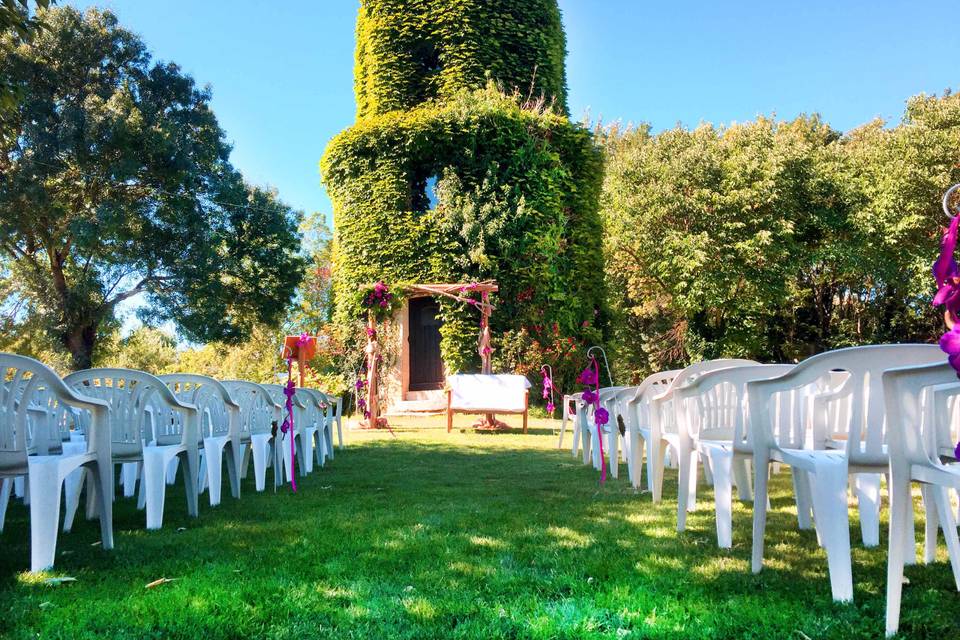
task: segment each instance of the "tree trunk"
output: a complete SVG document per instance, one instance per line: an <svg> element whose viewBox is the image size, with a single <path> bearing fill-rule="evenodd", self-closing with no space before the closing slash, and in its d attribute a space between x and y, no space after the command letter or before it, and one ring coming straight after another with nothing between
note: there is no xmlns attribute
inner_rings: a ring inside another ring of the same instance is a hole
<svg viewBox="0 0 960 640"><path fill-rule="evenodd" d="M86 322L69 328L61 334L61 342L71 355L71 367L73 371L92 368L92 357L97 335L97 326L95 322Z"/></svg>

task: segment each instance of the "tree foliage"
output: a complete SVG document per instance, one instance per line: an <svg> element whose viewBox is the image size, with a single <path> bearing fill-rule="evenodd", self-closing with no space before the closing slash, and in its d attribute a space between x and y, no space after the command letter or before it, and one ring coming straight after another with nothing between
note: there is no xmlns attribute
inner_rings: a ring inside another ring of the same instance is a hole
<svg viewBox="0 0 960 640"><path fill-rule="evenodd" d="M565 37L556 0L362 0L358 15L355 78L358 119L384 114L390 111L410 109L425 102L442 102L466 90L481 89L491 79L509 93L517 91L528 100L541 100L555 108L558 113L566 114Z"/></svg>
<svg viewBox="0 0 960 640"><path fill-rule="evenodd" d="M26 315L41 320L71 354L74 368L90 366L97 341L121 302L141 295L150 304L145 313L154 321L171 320L187 338L200 341L242 339L257 322L278 323L302 274L296 215L270 191L246 185L229 161L230 149L209 105L210 89L200 88L173 63L154 63L142 40L118 25L112 12L58 8L40 14L48 27L27 42L6 33L0 36L0 73L26 89L24 98L4 126L0 164L0 245Z"/></svg>
<svg viewBox="0 0 960 640"><path fill-rule="evenodd" d="M960 98L949 94L942 97L920 96L909 101L903 121L893 128L878 120L843 135L814 116L781 123L767 118L721 128L705 125L690 130L679 127L653 135L647 126L625 131L614 128L602 134L607 158L602 204L609 289L616 294L618 345L622 370L636 375L708 357L741 356L771 361L792 360L833 347L891 341L930 340L939 323L930 303L929 266L935 256L942 219L938 196L960 176Z"/></svg>

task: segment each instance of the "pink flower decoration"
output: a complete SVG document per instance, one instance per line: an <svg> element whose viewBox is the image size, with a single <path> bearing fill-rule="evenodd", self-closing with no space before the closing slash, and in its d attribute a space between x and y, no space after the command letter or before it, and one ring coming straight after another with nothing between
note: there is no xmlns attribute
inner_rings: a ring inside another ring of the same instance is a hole
<svg viewBox="0 0 960 640"><path fill-rule="evenodd" d="M546 410L551 416L554 412L555 408L553 402L547 402L546 406Z"/></svg>
<svg viewBox="0 0 960 640"><path fill-rule="evenodd" d="M592 367L589 366L581 372L578 378L578 382L586 386L595 386L598 384L597 373Z"/></svg>
<svg viewBox="0 0 960 640"><path fill-rule="evenodd" d="M598 397L597 393L590 389L587 389L582 392L582 400L588 405L592 405L597 401Z"/></svg>
<svg viewBox="0 0 960 640"><path fill-rule="evenodd" d="M596 409L594 415L595 421L598 426L607 424L609 420L609 415L607 410L601 407Z"/></svg>

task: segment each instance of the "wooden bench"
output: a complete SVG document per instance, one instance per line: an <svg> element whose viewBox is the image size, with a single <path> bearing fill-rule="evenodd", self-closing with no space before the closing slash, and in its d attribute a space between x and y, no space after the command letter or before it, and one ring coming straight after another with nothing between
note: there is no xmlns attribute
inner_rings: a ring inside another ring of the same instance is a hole
<svg viewBox="0 0 960 640"><path fill-rule="evenodd" d="M476 414L523 414L523 432L527 433L529 389L531 385L525 376L509 374L458 374L447 377L446 391L447 395L447 421L448 433L452 430L453 413Z"/></svg>

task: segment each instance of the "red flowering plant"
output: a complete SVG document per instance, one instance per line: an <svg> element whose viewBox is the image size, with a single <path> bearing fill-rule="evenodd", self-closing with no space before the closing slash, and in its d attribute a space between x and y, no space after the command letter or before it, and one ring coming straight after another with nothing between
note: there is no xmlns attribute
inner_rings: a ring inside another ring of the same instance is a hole
<svg viewBox="0 0 960 640"><path fill-rule="evenodd" d="M536 376L540 371L541 366L546 365L551 368L550 387L560 398L577 390L577 378L581 367L582 357L588 344L599 342L600 333L588 323L586 327L578 325L573 333L556 323L523 325L519 330L505 331L497 341L495 357L495 369L512 371L521 375ZM545 405L548 399L543 398Z"/></svg>
<svg viewBox="0 0 960 640"><path fill-rule="evenodd" d="M394 295L390 290L387 284L382 281L379 281L367 287L362 287L357 290L358 306L364 309L373 316L376 321L380 322L391 318L395 310L401 301L400 297Z"/></svg>

